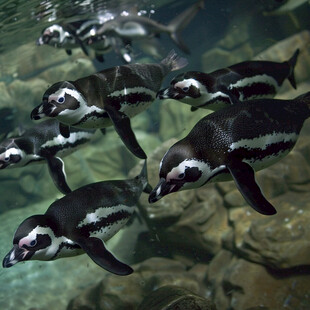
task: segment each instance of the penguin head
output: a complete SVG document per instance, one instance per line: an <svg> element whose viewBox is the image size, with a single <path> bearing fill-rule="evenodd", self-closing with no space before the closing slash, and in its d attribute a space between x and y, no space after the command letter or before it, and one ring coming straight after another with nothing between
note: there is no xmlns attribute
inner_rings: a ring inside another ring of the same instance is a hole
<svg viewBox="0 0 310 310"><path fill-rule="evenodd" d="M14 265L19 262L23 261L32 260L49 260L57 253L58 247L54 247L53 240L55 238L55 234L51 228L52 223L50 219L45 215L35 215L28 218L22 222L16 231L14 236L13 243L13 247L9 253L4 257L3 262L3 267L8 268Z"/></svg>
<svg viewBox="0 0 310 310"><path fill-rule="evenodd" d="M48 27L43 30L41 36L37 39L36 44L40 46L46 44L51 45L57 47L63 47L68 41L73 40L72 36L66 31L65 31L63 27L57 24Z"/></svg>
<svg viewBox="0 0 310 310"><path fill-rule="evenodd" d="M205 86L201 82L202 77L200 76L205 73L203 73L196 71L192 71L180 74L174 78L171 82L169 87L165 89L161 90L156 94L159 99L175 99L190 105L195 106L198 99L201 102L201 98L207 90Z"/></svg>
<svg viewBox="0 0 310 310"><path fill-rule="evenodd" d="M149 196L149 202L154 203L166 195L178 191L200 187L204 184L205 176L205 163L196 157L191 146L186 144L184 138L170 148L161 161L160 166L160 172L159 174L160 180Z"/></svg>
<svg viewBox="0 0 310 310"><path fill-rule="evenodd" d="M68 119L66 116L79 108L81 103L85 103L85 100L79 91L75 87L71 82L66 81L62 81L54 84L45 92L43 96L42 103L31 111L31 119L36 120L42 119L47 117L51 118L56 116L59 121L69 125L75 121L71 121L70 116Z"/></svg>
<svg viewBox="0 0 310 310"><path fill-rule="evenodd" d="M11 166L16 166L22 159L24 157L24 153L15 142L15 138L11 138L5 140L1 142L0 147L0 169L4 169Z"/></svg>

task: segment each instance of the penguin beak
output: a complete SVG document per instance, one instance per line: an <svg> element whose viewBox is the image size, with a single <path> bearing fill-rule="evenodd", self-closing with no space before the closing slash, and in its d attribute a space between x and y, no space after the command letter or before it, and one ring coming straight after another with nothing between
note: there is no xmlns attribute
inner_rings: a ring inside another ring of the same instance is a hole
<svg viewBox="0 0 310 310"><path fill-rule="evenodd" d="M148 199L149 201L149 203L154 203L156 202L166 195L172 193L172 192L176 192L180 189L182 185L177 184L173 184L168 182L167 183L165 178L161 178L159 182L155 188L154 188L150 194Z"/></svg>
<svg viewBox="0 0 310 310"><path fill-rule="evenodd" d="M44 44L42 37L39 37L36 41L36 45L39 46L40 46Z"/></svg>
<svg viewBox="0 0 310 310"><path fill-rule="evenodd" d="M32 255L32 253L25 249L21 248L16 244L15 244L9 253L4 257L3 262L2 264L3 268L9 268L16 264L16 263L30 259L30 258Z"/></svg>
<svg viewBox="0 0 310 310"><path fill-rule="evenodd" d="M6 162L0 160L0 169L4 169L10 164Z"/></svg>
<svg viewBox="0 0 310 310"><path fill-rule="evenodd" d="M163 89L158 92L156 96L159 99L180 99L184 98L184 95L181 94L172 87L168 87L170 88Z"/></svg>
<svg viewBox="0 0 310 310"><path fill-rule="evenodd" d="M42 102L41 104L32 110L31 115L31 119L34 120L38 120L47 117L49 117L51 113L52 113L55 108L55 106L47 102Z"/></svg>

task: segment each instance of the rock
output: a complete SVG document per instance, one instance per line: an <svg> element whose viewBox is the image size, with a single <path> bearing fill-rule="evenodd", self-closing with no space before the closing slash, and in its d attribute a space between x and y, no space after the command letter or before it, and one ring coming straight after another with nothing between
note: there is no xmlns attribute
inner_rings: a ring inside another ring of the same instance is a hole
<svg viewBox="0 0 310 310"><path fill-rule="evenodd" d="M242 206L247 205L247 204L243 197L238 189L234 189L226 194L224 197L224 199L225 203L228 208L234 207L238 207Z"/></svg>
<svg viewBox="0 0 310 310"><path fill-rule="evenodd" d="M190 309L197 310L215 310L216 308L214 304L210 301L194 294L190 291L180 287L176 286L167 285L160 288L147 295L139 306L137 310L146 310L144 309L153 310L175 310L173 309L186 310Z"/></svg>
<svg viewBox="0 0 310 310"><path fill-rule="evenodd" d="M37 75L39 78L43 79L49 83L48 88L52 84L61 81L65 80L69 81L73 81L86 76L93 74L97 71L94 66L91 60L86 58L66 58L66 62L60 63L56 66L50 66L45 69L41 74ZM42 92L42 96L47 88Z"/></svg>
<svg viewBox="0 0 310 310"><path fill-rule="evenodd" d="M160 114L159 123L160 121L159 133L160 139L163 141L173 138L181 138L187 135L188 133L201 118L210 113L210 111L206 109L200 109L199 111L191 112L190 110L191 106L172 99L168 99L163 101L160 107Z"/></svg>
<svg viewBox="0 0 310 310"><path fill-rule="evenodd" d="M41 102L43 94L47 87L47 81L40 79L36 78L29 81L15 80L7 86L7 90L10 96L10 101L18 110L18 116L17 114L18 123L23 125L24 127L29 126L33 124L30 119L30 114L31 110Z"/></svg>
<svg viewBox="0 0 310 310"><path fill-rule="evenodd" d="M98 310L115 309L137 309L143 298L158 288L169 285L181 287L192 292L192 294L203 296L206 289L198 280L199 276L192 271L186 271L186 267L181 263L170 259L158 258L152 258L132 267L136 271L129 276L123 277L119 277L112 275L108 275L97 285L86 290L70 301L67 310L94 309Z"/></svg>
<svg viewBox="0 0 310 310"><path fill-rule="evenodd" d="M207 272L205 281L207 286L210 290L208 293L208 296L212 296L212 299L215 303L218 309L229 309L230 300L229 299L229 295L226 294L224 286L222 282L226 271L233 257L232 252L223 249L219 251L211 261Z"/></svg>
<svg viewBox="0 0 310 310"><path fill-rule="evenodd" d="M219 69L250 59L253 55L253 51L251 49L248 44L245 44L236 51L232 52L231 50L226 50L220 47L216 47L206 52L202 56L202 64L203 72L212 72Z"/></svg>
<svg viewBox="0 0 310 310"><path fill-rule="evenodd" d="M9 107L14 108L14 105L11 99L11 98L10 94L8 90L8 86L4 82L0 82L0 90L1 94L0 101L0 108Z"/></svg>
<svg viewBox="0 0 310 310"><path fill-rule="evenodd" d="M310 288L309 275L305 274L297 274L293 275L288 273L278 274L272 274L263 266L246 261L242 259L238 259L234 258L228 266L222 266L226 270L223 279L223 283L226 293L230 299L230 305L229 309L235 310L244 309L255 307L257 308L262 307L272 309L294 309L305 310L309 308L310 304L310 297L308 293Z"/></svg>
<svg viewBox="0 0 310 310"><path fill-rule="evenodd" d="M10 189L8 191L3 190L0 196L1 214L7 210L11 210L15 208L23 208L28 206L30 201L33 203L43 200L54 198L62 195L55 186L49 174L48 169L45 163L18 168L1 170L0 175L1 181L6 183L6 187Z"/></svg>
<svg viewBox="0 0 310 310"><path fill-rule="evenodd" d="M280 309L284 308L293 309L306 309L309 307L310 297L308 294L309 288L308 274L306 270L294 271L272 272L263 266L238 258L228 251L222 250L214 257L209 266L206 281L207 286L212 288L211 295L218 309L230 309L234 310L245 309L250 310L267 309Z"/></svg>
<svg viewBox="0 0 310 310"><path fill-rule="evenodd" d="M231 209L229 212L229 218L233 227L234 235L225 236L224 243L227 248L248 260L263 264L274 269L280 269L293 268L304 265L309 265L308 258L310 255L310 247L307 241L310 236L310 230L307 224L309 220L310 214L308 211L310 206L310 193L297 193L289 192L271 200L273 205L278 206L278 214L271 217L264 217L249 210L245 211L243 208Z"/></svg>

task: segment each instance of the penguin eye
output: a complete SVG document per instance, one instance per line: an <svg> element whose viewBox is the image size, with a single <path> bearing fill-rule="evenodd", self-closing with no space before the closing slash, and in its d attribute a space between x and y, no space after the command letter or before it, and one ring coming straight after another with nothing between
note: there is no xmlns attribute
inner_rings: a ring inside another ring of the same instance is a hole
<svg viewBox="0 0 310 310"><path fill-rule="evenodd" d="M184 87L181 89L185 92L188 92L189 88L190 87Z"/></svg>
<svg viewBox="0 0 310 310"><path fill-rule="evenodd" d="M185 173L182 173L178 175L178 179L184 179L185 175Z"/></svg>
<svg viewBox="0 0 310 310"><path fill-rule="evenodd" d="M59 103L63 103L65 100L66 99L62 96L58 98L57 101Z"/></svg>
<svg viewBox="0 0 310 310"><path fill-rule="evenodd" d="M6 157L5 156L4 161L7 162L10 160L10 156Z"/></svg>
<svg viewBox="0 0 310 310"><path fill-rule="evenodd" d="M33 247L37 244L37 240L35 239L33 240L29 243L30 248L31 247Z"/></svg>

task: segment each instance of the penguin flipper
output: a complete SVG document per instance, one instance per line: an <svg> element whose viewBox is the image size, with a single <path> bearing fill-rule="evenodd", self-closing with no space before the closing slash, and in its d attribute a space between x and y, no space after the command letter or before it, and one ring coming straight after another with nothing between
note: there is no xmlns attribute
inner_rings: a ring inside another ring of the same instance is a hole
<svg viewBox="0 0 310 310"><path fill-rule="evenodd" d="M71 190L66 181L66 176L64 168L64 163L61 158L57 157L52 157L52 156L46 158L48 164L49 172L52 178L54 183L58 189L60 191L64 194L67 194L71 192Z"/></svg>
<svg viewBox="0 0 310 310"><path fill-rule="evenodd" d="M129 266L121 262L111 253L107 250L102 240L95 237L90 237L88 238L80 238L76 241L79 245L93 261L101 267L110 272L119 275L128 275L132 273L133 269Z"/></svg>
<svg viewBox="0 0 310 310"><path fill-rule="evenodd" d="M255 174L253 168L248 164L244 162L240 161L232 161L226 165L232 176L238 189L244 198L250 206L258 212L265 215L272 215L277 213L276 209L269 203L263 195L255 179Z"/></svg>
<svg viewBox="0 0 310 310"><path fill-rule="evenodd" d="M62 123L59 123L59 130L61 135L66 138L69 138L70 134L70 127Z"/></svg>
<svg viewBox="0 0 310 310"><path fill-rule="evenodd" d="M112 107L105 107L105 109L109 116L113 124L116 131L128 149L136 156L141 159L146 159L147 157L145 153L141 147L140 146L131 127L130 118L128 117L124 114L117 111Z"/></svg>

